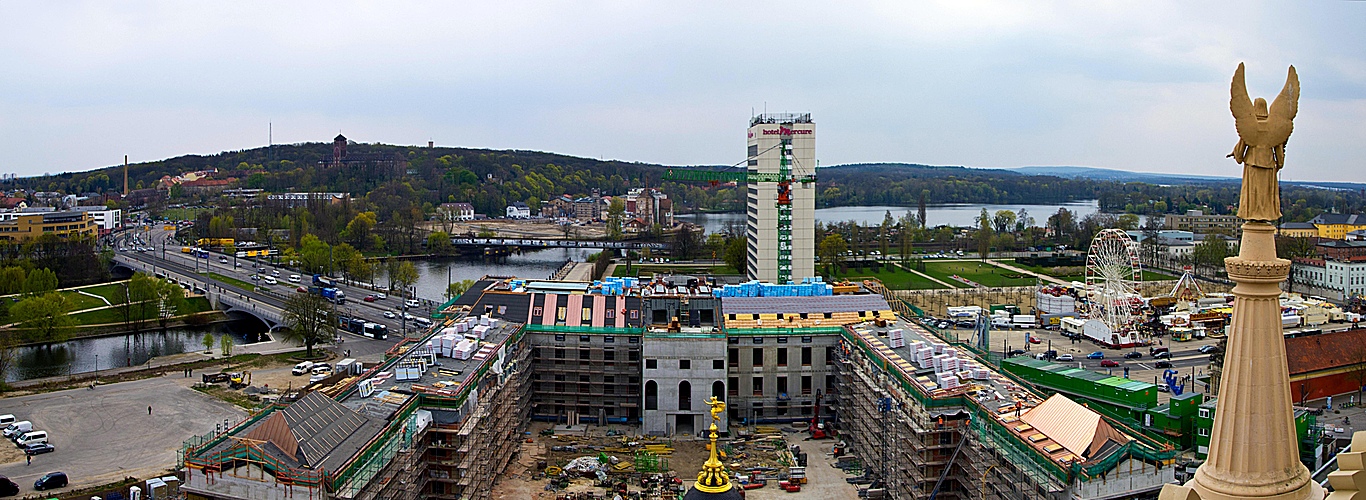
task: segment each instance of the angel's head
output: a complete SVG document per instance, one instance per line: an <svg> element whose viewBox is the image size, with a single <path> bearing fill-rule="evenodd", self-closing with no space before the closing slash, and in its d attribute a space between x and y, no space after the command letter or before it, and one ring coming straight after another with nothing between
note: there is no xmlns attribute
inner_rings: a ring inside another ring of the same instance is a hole
<svg viewBox="0 0 1366 500"><path fill-rule="evenodd" d="M1269 116L1268 106L1266 100L1263 98L1259 97L1254 100L1254 111L1255 117L1259 120L1266 120Z"/></svg>

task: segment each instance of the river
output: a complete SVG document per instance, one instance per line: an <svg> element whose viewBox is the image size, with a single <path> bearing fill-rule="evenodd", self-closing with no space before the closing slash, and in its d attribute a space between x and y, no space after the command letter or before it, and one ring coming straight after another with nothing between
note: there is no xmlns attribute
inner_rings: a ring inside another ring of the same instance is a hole
<svg viewBox="0 0 1366 500"><path fill-rule="evenodd" d="M537 251L511 255L501 260L487 261L480 259L437 258L418 261L412 261L417 269L419 277L415 285L419 297L440 302L445 300L445 292L449 282L458 282L464 280L476 280L486 275L495 276L512 276L534 279L544 279L557 270L568 260L583 261L590 255L598 251L590 249L547 249ZM387 283L387 272L381 268L374 281L381 284Z"/></svg>
<svg viewBox="0 0 1366 500"><path fill-rule="evenodd" d="M1066 208L1073 213L1078 220L1099 210L1097 199L1059 204L1043 205L949 204L927 206L926 219L931 227L942 225L957 226L976 226L975 218L979 216L983 207L992 214L999 210L1010 210L1017 213L1024 208L1035 221L1035 225L1043 225L1049 216L1057 212L1059 208ZM818 209L814 212L817 222L828 223L852 221L870 225L880 225L889 210L894 218L898 218L908 212L916 213L917 207L871 206L850 206ZM729 223L745 224L744 213L700 213L679 215L675 219L701 225L708 233L724 231Z"/></svg>
<svg viewBox="0 0 1366 500"><path fill-rule="evenodd" d="M78 339L52 345L16 348L11 366L4 374L6 382L89 372L114 368L140 365L155 357L202 349L204 336L211 333L216 338L226 335L239 345L258 341L258 335L266 330L257 320L224 323L195 328L174 328L163 331L158 330L123 336ZM215 350L219 344L215 341Z"/></svg>

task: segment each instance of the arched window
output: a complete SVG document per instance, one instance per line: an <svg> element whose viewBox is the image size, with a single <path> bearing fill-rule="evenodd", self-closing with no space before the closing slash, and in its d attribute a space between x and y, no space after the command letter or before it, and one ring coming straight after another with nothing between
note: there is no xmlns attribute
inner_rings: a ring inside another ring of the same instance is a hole
<svg viewBox="0 0 1366 500"><path fill-rule="evenodd" d="M678 393L678 410L685 411L691 410L691 387L690 382L686 381L679 382Z"/></svg>
<svg viewBox="0 0 1366 500"><path fill-rule="evenodd" d="M651 380L646 382L645 389L645 410L658 410L658 389L655 381Z"/></svg>
<svg viewBox="0 0 1366 500"><path fill-rule="evenodd" d="M712 396L719 401L724 401L725 395L725 386L723 382L718 380L712 384Z"/></svg>

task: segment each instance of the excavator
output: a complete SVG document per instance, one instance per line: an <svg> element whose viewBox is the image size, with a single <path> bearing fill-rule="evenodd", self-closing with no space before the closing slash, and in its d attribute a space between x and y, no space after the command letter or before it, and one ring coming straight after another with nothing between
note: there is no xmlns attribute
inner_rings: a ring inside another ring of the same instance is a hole
<svg viewBox="0 0 1366 500"><path fill-rule="evenodd" d="M807 439L811 440L831 438L833 436L825 430L825 424L821 422L821 401L822 397L821 393L817 391L813 413L808 430L810 435Z"/></svg>

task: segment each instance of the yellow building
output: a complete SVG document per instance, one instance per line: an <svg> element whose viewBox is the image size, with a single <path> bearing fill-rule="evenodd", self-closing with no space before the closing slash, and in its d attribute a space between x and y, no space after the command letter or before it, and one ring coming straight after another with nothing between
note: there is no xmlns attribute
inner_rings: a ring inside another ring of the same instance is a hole
<svg viewBox="0 0 1366 500"><path fill-rule="evenodd" d="M1309 221L1318 228L1318 237L1332 239L1344 239L1347 233L1355 230L1366 229L1366 216L1355 214L1337 214L1325 213L1317 216Z"/></svg>
<svg viewBox="0 0 1366 500"><path fill-rule="evenodd" d="M1276 233L1281 236L1304 238L1315 238L1319 236L1319 229L1315 224L1306 222L1287 222L1281 224Z"/></svg>
<svg viewBox="0 0 1366 500"><path fill-rule="evenodd" d="M94 238L97 233L97 224L88 212L44 212L40 213L0 213L0 241L24 242L36 239L43 235L51 234L61 238L84 237Z"/></svg>

